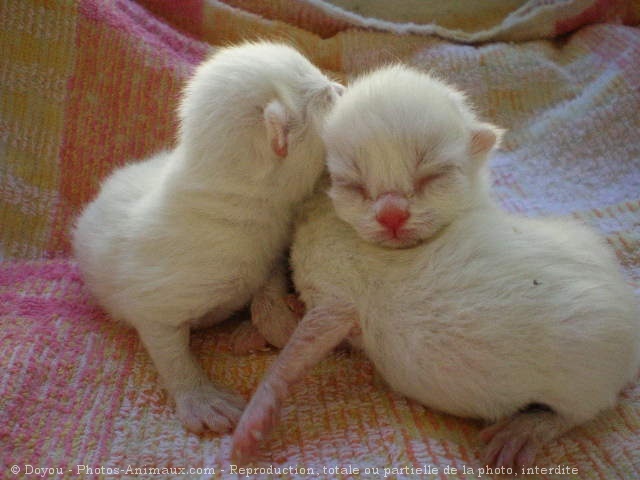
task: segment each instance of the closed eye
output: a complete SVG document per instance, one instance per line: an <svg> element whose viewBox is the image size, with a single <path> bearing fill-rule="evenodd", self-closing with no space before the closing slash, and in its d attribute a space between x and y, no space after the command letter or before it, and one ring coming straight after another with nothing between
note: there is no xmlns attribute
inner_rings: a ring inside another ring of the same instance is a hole
<svg viewBox="0 0 640 480"><path fill-rule="evenodd" d="M445 172L439 172L420 177L415 183L414 187L416 191L420 192L424 190L428 186L445 175Z"/></svg>
<svg viewBox="0 0 640 480"><path fill-rule="evenodd" d="M361 183L349 181L346 181L334 179L333 182L335 185L351 193L357 194L363 198L367 199L370 198L369 193L366 187Z"/></svg>
<svg viewBox="0 0 640 480"><path fill-rule="evenodd" d="M455 173L455 172L460 170L460 166L448 164L450 165L441 165L438 169L427 174L426 175L418 176L418 180L414 184L414 188L417 193L421 193L433 184L445 178L449 177Z"/></svg>

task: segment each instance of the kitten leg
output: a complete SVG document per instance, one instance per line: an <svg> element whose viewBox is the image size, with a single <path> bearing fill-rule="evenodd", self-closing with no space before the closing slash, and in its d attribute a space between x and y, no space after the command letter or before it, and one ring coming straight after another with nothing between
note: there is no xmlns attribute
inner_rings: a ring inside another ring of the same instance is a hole
<svg viewBox="0 0 640 480"><path fill-rule="evenodd" d="M485 429L480 433L482 440L488 443L485 452L484 460L488 466L511 468L517 469L532 466L539 448L573 427L577 424L552 411L536 410L520 412Z"/></svg>
<svg viewBox="0 0 640 480"><path fill-rule="evenodd" d="M306 371L315 365L343 340L347 337L357 324L357 312L353 304L337 302L314 308L305 315L289 341L270 368L255 392L234 433L232 445L232 454L237 461L245 461L256 452L260 441L265 438L275 425L282 401L287 396L290 386L302 378Z"/></svg>
<svg viewBox="0 0 640 480"><path fill-rule="evenodd" d="M177 414L186 428L194 432L200 432L206 428L219 432L230 430L240 417L244 403L242 399L213 385L189 349L189 326L185 324L177 327L154 323L155 324L138 325L137 330L159 373L169 393L175 401Z"/></svg>
<svg viewBox="0 0 640 480"><path fill-rule="evenodd" d="M285 270L283 266L277 266L261 290L254 295L251 305L251 314L252 322L270 344L279 348L283 348L289 339L298 324L300 317L292 309L293 303L290 301Z"/></svg>

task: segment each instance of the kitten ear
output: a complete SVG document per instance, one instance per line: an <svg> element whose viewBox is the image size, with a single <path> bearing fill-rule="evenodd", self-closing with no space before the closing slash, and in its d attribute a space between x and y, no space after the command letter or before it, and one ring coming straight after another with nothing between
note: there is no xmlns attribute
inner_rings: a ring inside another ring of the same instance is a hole
<svg viewBox="0 0 640 480"><path fill-rule="evenodd" d="M505 131L489 123L479 123L471 130L471 138L470 149L471 155L475 157L482 156L484 157L492 149L500 144L504 132Z"/></svg>
<svg viewBox="0 0 640 480"><path fill-rule="evenodd" d="M268 139L272 149L277 156L284 158L288 155L289 114L287 109L279 100L274 99L265 107L263 112L265 125L267 132Z"/></svg>
<svg viewBox="0 0 640 480"><path fill-rule="evenodd" d="M338 97L342 96L346 90L346 87L344 86L338 82L332 81L331 83L331 87Z"/></svg>

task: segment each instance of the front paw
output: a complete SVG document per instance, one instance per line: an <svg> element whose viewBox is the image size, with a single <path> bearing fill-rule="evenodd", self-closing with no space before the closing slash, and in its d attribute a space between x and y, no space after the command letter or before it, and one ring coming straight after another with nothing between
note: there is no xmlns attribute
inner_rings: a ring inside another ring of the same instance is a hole
<svg viewBox="0 0 640 480"><path fill-rule="evenodd" d="M209 383L191 389L175 393L176 411L178 416L186 428L192 432L200 433L206 429L219 433L231 430L242 414L245 402L241 397L219 389Z"/></svg>
<svg viewBox="0 0 640 480"><path fill-rule="evenodd" d="M279 410L279 403L273 390L268 384L262 384L254 395L249 405L245 411L233 435L232 448L232 458L241 465L258 456L260 443L271 431L275 426L277 422Z"/></svg>

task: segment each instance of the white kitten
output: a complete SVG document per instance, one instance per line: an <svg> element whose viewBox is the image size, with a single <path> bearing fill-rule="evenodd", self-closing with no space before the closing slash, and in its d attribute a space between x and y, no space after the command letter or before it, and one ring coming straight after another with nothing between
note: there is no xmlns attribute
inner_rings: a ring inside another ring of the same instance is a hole
<svg viewBox="0 0 640 480"><path fill-rule="evenodd" d="M73 233L74 250L88 287L111 315L136 327L177 407L178 415L188 429L199 432L204 426L220 432L231 427L241 412L242 401L212 384L189 350L189 327L217 323L245 305L265 283L290 241L292 210L310 192L324 168L324 149L317 130L321 120L342 87L334 84L298 52L287 46L263 42L224 49L199 66L185 89L179 111L180 128L177 146L142 162L123 167L106 180L97 198L83 212Z"/></svg>
<svg viewBox="0 0 640 480"><path fill-rule="evenodd" d="M483 165L501 132L477 120L460 94L425 74L400 66L382 69L354 83L327 117L325 134L334 210L329 199L320 195L309 200L296 227L292 255L295 284L309 310L252 399L234 434L234 453L240 460L254 453L258 442L274 424L279 405L290 385L348 335L363 349L392 388L433 408L461 416L481 418L497 423L481 432L487 442L486 463L507 467L532 464L538 447L614 404L619 390L636 375L640 361L640 321L633 293L620 274L613 253L589 229L570 221L521 219L498 210L488 196ZM412 248L390 249L382 246L416 246Z"/></svg>

